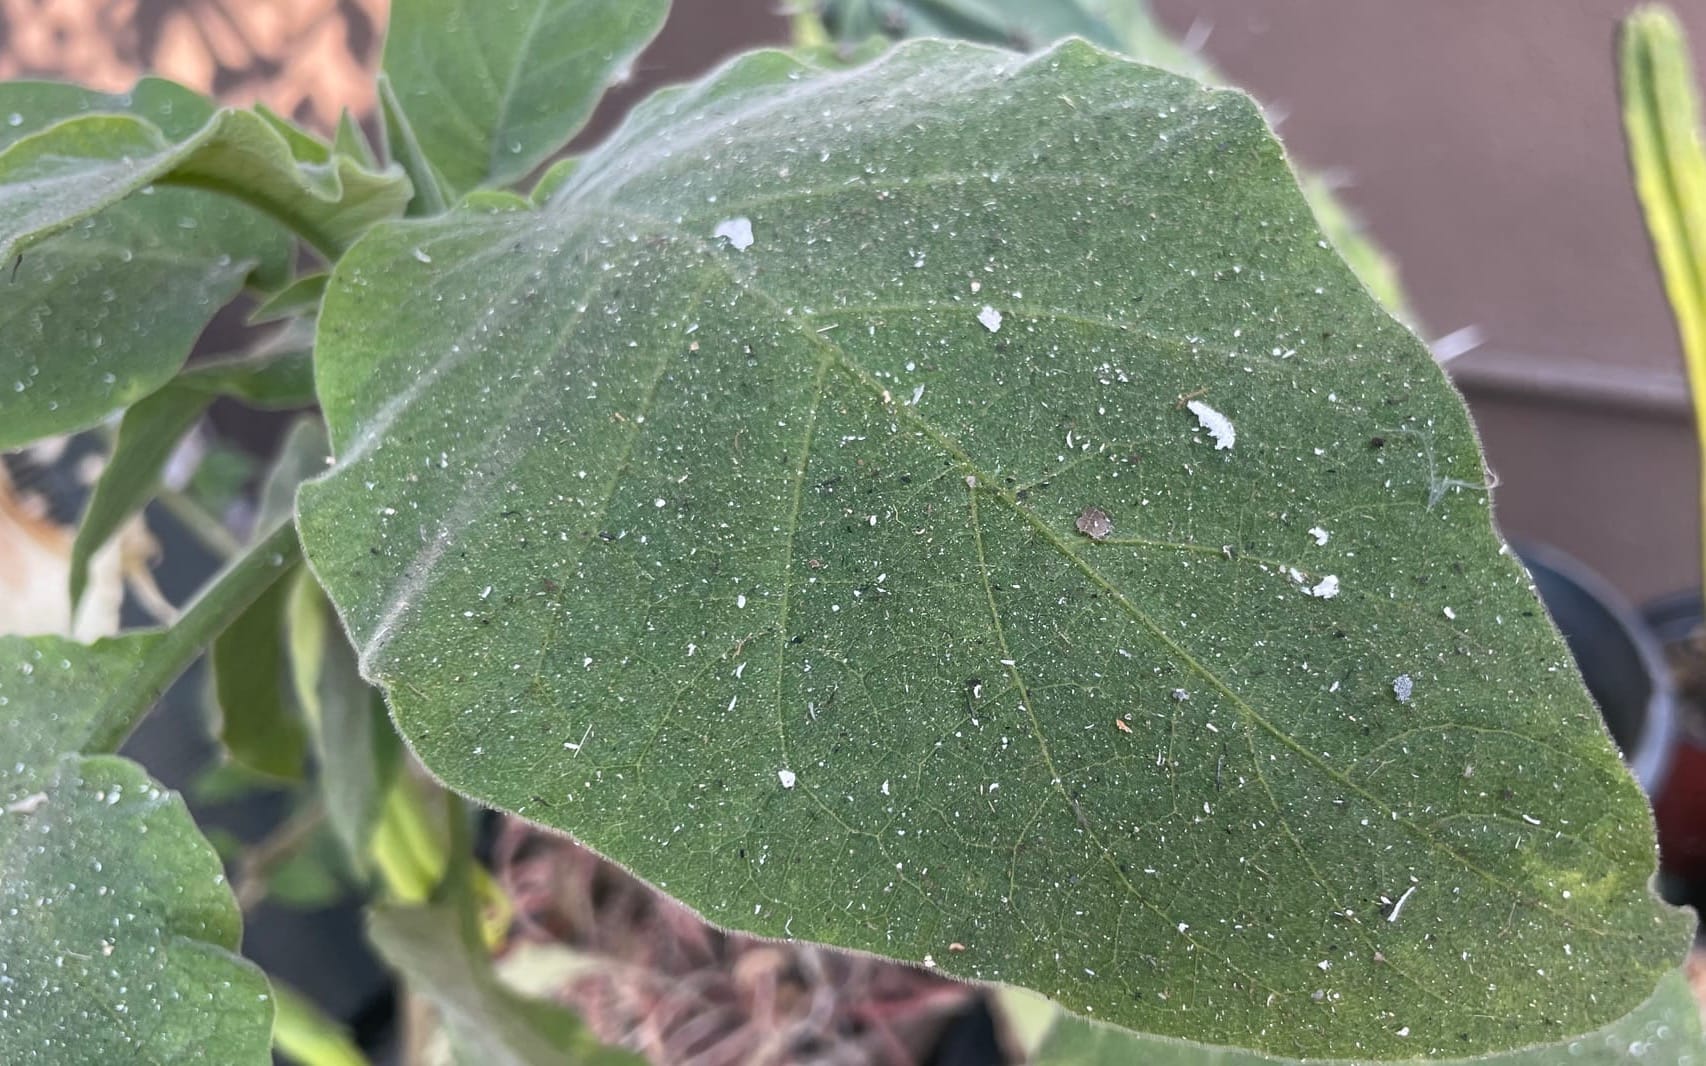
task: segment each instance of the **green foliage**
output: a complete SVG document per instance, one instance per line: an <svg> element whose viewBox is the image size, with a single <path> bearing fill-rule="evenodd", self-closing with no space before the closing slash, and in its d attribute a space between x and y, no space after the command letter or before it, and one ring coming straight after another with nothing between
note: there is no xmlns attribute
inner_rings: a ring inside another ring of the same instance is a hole
<svg viewBox="0 0 1706 1066"><path fill-rule="evenodd" d="M194 657L210 653L229 764L208 788L275 786L298 812L274 838L232 851L242 897L321 902L352 872L371 901L371 939L443 1024L439 1050L478 1063L617 1062L570 1014L505 986L490 967L492 878L473 864L465 811L405 761L403 742L449 788L581 839L723 926L874 953L1036 993L1027 1040L1037 1062L1244 1063L1485 1055L1513 1064L1695 1055L1702 1041L1674 970L1685 923L1650 896L1651 823L1557 637L1491 526L1480 455L1465 410L1421 344L1384 312L1335 251L1251 101L1075 41L1029 56L964 42L869 43L922 30L1029 49L1068 33L1188 69L1136 6L1006 0L848 0L827 5L843 49L819 32L799 56L760 51L640 104L609 140L516 189L572 139L663 21L663 0L397 0L385 49L377 146L346 116L328 139L265 110L226 110L157 79L119 97L33 82L1 88L0 221L9 345L0 355L0 447L124 416L76 538L72 584L80 592L91 554L155 496L167 455L211 402L325 412L297 420L255 495L259 534L247 548L182 497L161 498L236 557L171 627L82 646L56 638L0 639L0 1058L7 1062L267 1059L360 1062L344 1034L292 996L274 1013L263 977L234 955L241 923L215 854L176 799L111 751ZM195 335L245 287L268 333L250 350L184 366Z"/></svg>
<svg viewBox="0 0 1706 1066"><path fill-rule="evenodd" d="M1028 60L969 46L918 44L850 75L825 76L768 53L644 105L534 213L471 214L375 230L338 265L323 306L317 377L340 465L299 500L305 549L419 756L454 788L582 838L724 925L836 943L1038 989L1080 1012L1142 1030L1311 1055L1497 1049L1603 1024L1637 1005L1674 960L1681 926L1648 896L1647 814L1518 570L1490 530L1474 439L1461 406L1422 346L1381 312L1322 239L1265 126L1248 102L1072 44ZM1202 393L1237 425L1233 449L1216 448L1177 398ZM1095 541L1073 530L1087 505L1114 515L1114 535ZM1416 996L1449 983L1464 1014L1421 1007ZM1402 922L1383 921L1378 902L1415 888ZM732 218L748 220L752 246L716 236Z"/></svg>
<svg viewBox="0 0 1706 1066"><path fill-rule="evenodd" d="M139 1061L262 1062L269 1040L271 1007L265 977L235 954L242 925L216 855L197 830L182 802L127 759L101 754L128 722L110 693L135 678L146 656L159 653L163 640L144 634L84 646L53 638L0 638L0 733L8 743L0 774L0 971L0 1062L63 1063Z"/></svg>
<svg viewBox="0 0 1706 1066"><path fill-rule="evenodd" d="M443 189L454 197L479 185L508 185L526 176L583 127L606 87L624 77L627 66L662 25L668 0L508 0L502 4L472 0L398 0L392 7L383 60L396 111L387 120L407 119L408 145L432 169Z"/></svg>

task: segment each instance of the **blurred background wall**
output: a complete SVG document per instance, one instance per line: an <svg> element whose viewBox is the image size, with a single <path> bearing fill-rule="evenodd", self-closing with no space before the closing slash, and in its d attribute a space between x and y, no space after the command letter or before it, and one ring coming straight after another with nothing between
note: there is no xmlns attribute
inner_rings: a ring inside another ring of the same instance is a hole
<svg viewBox="0 0 1706 1066"><path fill-rule="evenodd" d="M1579 556L1638 600L1699 585L1696 455L1677 345L1626 175L1612 59L1615 21L1634 5L1626 0L1430 0L1422 4L1362 0L1152 0L1165 25L1200 46L1231 79L1263 101L1295 158L1331 175L1399 265L1423 331L1430 339L1472 325L1485 343L1448 366L1473 408L1500 485L1495 499L1507 534L1551 542ZM63 76L119 90L147 67L242 103L258 101L326 129L344 106L363 114L370 105L367 70L377 56L386 0L0 0L0 76ZM670 24L588 131L595 138L635 98L661 83L689 78L739 48L786 39L785 0L678 0ZM1678 0L1696 46L1706 45L1706 2Z"/></svg>

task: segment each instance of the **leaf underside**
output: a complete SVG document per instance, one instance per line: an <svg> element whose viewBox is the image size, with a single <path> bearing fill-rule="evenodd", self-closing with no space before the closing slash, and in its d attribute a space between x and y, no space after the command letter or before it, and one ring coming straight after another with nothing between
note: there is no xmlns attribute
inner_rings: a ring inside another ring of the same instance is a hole
<svg viewBox="0 0 1706 1066"><path fill-rule="evenodd" d="M535 211L475 212L376 229L339 265L323 303L316 371L339 465L298 497L303 544L404 734L428 766L454 788L576 836L724 926L826 942L1039 990L1074 1012L1138 1030L1295 1055L1467 1055L1556 1039L1614 1021L1644 1000L1682 948L1684 922L1651 898L1652 828L1557 637L1491 528L1478 450L1463 407L1421 344L1380 310L1323 241L1276 145L1251 102L1071 42L1034 58L921 41L851 74L826 74L766 52L644 104Z"/></svg>

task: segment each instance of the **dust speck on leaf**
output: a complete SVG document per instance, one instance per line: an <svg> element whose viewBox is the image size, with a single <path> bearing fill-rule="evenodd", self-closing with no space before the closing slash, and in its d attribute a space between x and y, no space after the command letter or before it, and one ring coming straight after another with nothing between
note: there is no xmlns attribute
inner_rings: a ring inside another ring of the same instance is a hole
<svg viewBox="0 0 1706 1066"><path fill-rule="evenodd" d="M1085 506L1076 520L1075 527L1078 532L1096 541L1101 541L1107 538L1113 530L1113 524L1106 512L1094 506Z"/></svg>
<svg viewBox="0 0 1706 1066"><path fill-rule="evenodd" d="M46 803L48 799L46 792L36 792L6 805L4 809L6 813L15 813L26 814L33 813Z"/></svg>
<svg viewBox="0 0 1706 1066"><path fill-rule="evenodd" d="M713 237L726 239L735 250L744 251L754 243L752 223L749 218L743 216L724 220L717 225L713 233Z"/></svg>
<svg viewBox="0 0 1706 1066"><path fill-rule="evenodd" d="M1214 441L1216 450L1232 449L1236 441L1236 431L1232 422L1223 414L1200 400L1191 400L1186 405L1188 410L1197 417L1202 427L1207 430Z"/></svg>

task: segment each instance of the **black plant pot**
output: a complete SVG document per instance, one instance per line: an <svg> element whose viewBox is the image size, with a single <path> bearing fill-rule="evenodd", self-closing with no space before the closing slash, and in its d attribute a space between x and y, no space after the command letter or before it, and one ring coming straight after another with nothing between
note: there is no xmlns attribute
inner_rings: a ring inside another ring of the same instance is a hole
<svg viewBox="0 0 1706 1066"><path fill-rule="evenodd" d="M1564 637L1612 737L1629 768L1650 799L1656 800L1666 787L1673 763L1678 731L1677 699L1661 642L1645 621L1607 582L1568 555L1544 545L1520 544L1513 546L1532 577L1537 592Z"/></svg>

